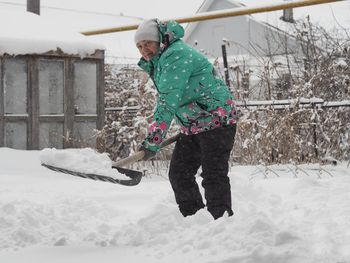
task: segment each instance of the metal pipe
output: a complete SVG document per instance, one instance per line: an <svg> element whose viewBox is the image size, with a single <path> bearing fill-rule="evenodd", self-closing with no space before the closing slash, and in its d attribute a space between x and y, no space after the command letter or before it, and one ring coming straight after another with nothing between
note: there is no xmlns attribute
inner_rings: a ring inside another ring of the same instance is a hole
<svg viewBox="0 0 350 263"><path fill-rule="evenodd" d="M296 1L286 2L270 5L264 5L252 7L241 7L229 9L215 11L209 12L199 13L192 16L169 19L165 19L164 21L174 20L180 23L185 23L216 19L230 17L252 14L259 13L268 12L285 9L292 8L302 7L321 4L336 2L344 1L346 0L294 0ZM87 36L112 33L124 31L136 30L139 24L132 24L123 26L83 32L81 33Z"/></svg>

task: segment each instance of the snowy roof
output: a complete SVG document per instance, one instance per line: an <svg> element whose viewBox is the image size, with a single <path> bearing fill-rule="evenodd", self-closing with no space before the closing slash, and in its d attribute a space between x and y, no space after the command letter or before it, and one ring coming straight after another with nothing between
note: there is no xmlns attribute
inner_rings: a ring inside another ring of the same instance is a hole
<svg viewBox="0 0 350 263"><path fill-rule="evenodd" d="M0 33L0 55L8 54L11 55L36 54L41 54L53 51L60 50L67 54L72 54L82 56L82 57L94 53L98 49L104 49L104 45L91 40L87 37L81 34L59 24L58 22L51 19L42 17L35 14L23 11L6 10L2 9L0 11L0 25L7 25L2 27Z"/></svg>
<svg viewBox="0 0 350 263"><path fill-rule="evenodd" d="M194 15L203 0L179 0L175 1L171 0L149 0L145 1L133 0L124 1L106 0L93 1L79 0L62 0L58 1L46 0L41 0L41 17L50 19L65 26L76 32L83 32L92 30L108 28L141 23L144 19L156 17L161 19L175 17ZM115 60L116 63L137 63L140 55L133 42L135 30L101 35L87 36L89 40L96 41L103 44L106 49L106 59ZM16 3L8 1L0 3L0 10L5 8L23 12L26 8L26 0L16 0Z"/></svg>

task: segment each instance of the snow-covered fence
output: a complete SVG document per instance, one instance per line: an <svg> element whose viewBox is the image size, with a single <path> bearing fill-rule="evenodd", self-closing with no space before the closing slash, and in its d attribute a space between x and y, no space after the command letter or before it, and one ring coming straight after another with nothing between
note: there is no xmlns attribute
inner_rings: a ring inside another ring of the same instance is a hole
<svg viewBox="0 0 350 263"><path fill-rule="evenodd" d="M336 101L325 101L321 99L313 98L315 99L310 99L300 98L302 99L279 100L257 101L236 101L238 108L253 108L251 109L257 108L270 107L274 109L290 109L297 106L300 108L315 108L313 107L321 108L346 107L350 107L350 100ZM113 107L106 107L105 110L107 112L122 112L125 116L129 118L133 118L137 116L137 114L141 109L141 105L135 106Z"/></svg>
<svg viewBox="0 0 350 263"><path fill-rule="evenodd" d="M347 159L350 155L350 126L346 121L350 116L350 101L326 101L316 98L310 99L301 98L292 100L254 101L236 101L242 115L239 126L232 160L240 163L251 164L263 163L267 164L293 161L297 163L320 161L325 158ZM106 107L106 114L118 114L126 116L130 123L128 127L123 127L121 122L114 122L115 129L119 142L118 151L126 155L131 152L130 147L135 147L144 137L147 131L148 121L141 114L142 106ZM168 154L159 157L167 158Z"/></svg>
<svg viewBox="0 0 350 263"><path fill-rule="evenodd" d="M297 106L300 108L312 108L316 107L321 108L346 107L350 107L350 100L336 101L325 101L322 99L315 98L311 99L301 98L299 99L277 100L254 101L237 101L237 105L241 108L245 107L248 108L271 107L275 109L283 109L292 108Z"/></svg>
<svg viewBox="0 0 350 263"><path fill-rule="evenodd" d="M137 114L141 108L138 104L137 106L133 106L115 107L109 107L105 108L105 111L108 112L118 112L122 113L125 117L131 119L136 117L137 115Z"/></svg>
<svg viewBox="0 0 350 263"><path fill-rule="evenodd" d="M294 108L286 107L276 109L270 106L264 107L251 107L253 108L240 107L242 114L236 139L234 151L234 160L243 164L268 164L293 162L297 163L312 162L318 162L325 158L332 158L340 160L349 160L350 156L350 125L348 121L350 118L350 111L347 102L344 107L335 104L330 107L325 108L317 107L305 107L295 106Z"/></svg>

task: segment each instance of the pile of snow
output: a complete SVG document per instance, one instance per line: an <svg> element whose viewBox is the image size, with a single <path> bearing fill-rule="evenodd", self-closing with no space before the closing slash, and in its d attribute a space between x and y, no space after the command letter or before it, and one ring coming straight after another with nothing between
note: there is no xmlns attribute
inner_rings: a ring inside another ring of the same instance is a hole
<svg viewBox="0 0 350 263"><path fill-rule="evenodd" d="M75 149L67 149L61 150L53 148L44 148L40 153L41 163L78 172L95 174L112 177L112 178L130 180L130 178L120 173L115 169L112 169L112 161L109 157L107 153L99 153L93 149L89 148Z"/></svg>
<svg viewBox="0 0 350 263"><path fill-rule="evenodd" d="M67 54L71 54L78 55L82 57L93 54L98 49L104 49L104 45L89 39L85 36L68 28L67 26L63 27L60 21L55 21L48 18L44 18L33 13L1 9L0 12L0 24L2 25L0 33L0 56L4 54L14 55L35 54L40 54L52 51L60 50Z"/></svg>
<svg viewBox="0 0 350 263"><path fill-rule="evenodd" d="M0 147L0 262L22 263L46 262L91 263L95 262L164 263L186 262L249 263L264 262L286 263L315 262L319 263L340 262L350 262L350 175L348 166L344 163L334 166L307 165L303 166L283 165L268 168L249 166L245 167L235 166L231 167L230 175L235 216L222 218L214 221L205 208L192 217L183 218L178 211L169 182L162 177L154 176L144 178L138 186L128 187L84 179L54 172L40 166L40 151L20 151ZM70 158L78 161L78 154Z"/></svg>

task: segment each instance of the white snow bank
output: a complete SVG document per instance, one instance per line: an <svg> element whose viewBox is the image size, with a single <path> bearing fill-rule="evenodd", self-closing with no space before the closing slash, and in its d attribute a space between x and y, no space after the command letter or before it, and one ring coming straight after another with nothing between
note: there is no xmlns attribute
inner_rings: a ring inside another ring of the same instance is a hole
<svg viewBox="0 0 350 263"><path fill-rule="evenodd" d="M47 53L45 52L60 50L67 54L79 55L82 57L95 53L95 49L104 49L103 45L95 41L89 39L83 35L59 24L59 21L54 21L29 12L12 11L4 9L6 10L0 10L0 22L1 26L0 35L0 55L7 54L11 55L36 54Z"/></svg>
<svg viewBox="0 0 350 263"><path fill-rule="evenodd" d="M22 151L0 148L0 262L22 263L51 262L94 263L98 261L106 263L118 262L173 263L183 262L200 263L206 262L217 263L254 263L258 262L275 263L293 263L308 262L313 263L350 262L350 192L350 176L348 165L328 166L308 165L297 167L290 165L273 166L266 170L261 167L232 167L230 174L233 204L235 215L214 221L205 208L192 217L183 218L178 211L169 182L159 177L144 178L138 186L126 187L103 182L98 182L55 173L40 166L40 153L36 151Z"/></svg>
<svg viewBox="0 0 350 263"><path fill-rule="evenodd" d="M117 179L121 179L130 180L130 178L120 173L116 169L112 169L112 161L109 157L107 153L99 153L94 150L90 148L74 149L66 149L44 148L40 153L41 163L57 167L85 173L89 173L107 176Z"/></svg>

